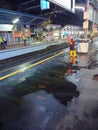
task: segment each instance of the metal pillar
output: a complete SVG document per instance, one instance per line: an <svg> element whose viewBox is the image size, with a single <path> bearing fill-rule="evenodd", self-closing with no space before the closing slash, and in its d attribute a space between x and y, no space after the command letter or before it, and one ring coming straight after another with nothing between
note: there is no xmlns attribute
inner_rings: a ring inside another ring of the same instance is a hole
<svg viewBox="0 0 98 130"><path fill-rule="evenodd" d="M88 13L89 1L90 0L86 0L85 12L86 11ZM85 30L84 28L84 38L87 39L88 29L87 27ZM89 22L87 18L85 21L85 22ZM89 23L88 24L89 26Z"/></svg>

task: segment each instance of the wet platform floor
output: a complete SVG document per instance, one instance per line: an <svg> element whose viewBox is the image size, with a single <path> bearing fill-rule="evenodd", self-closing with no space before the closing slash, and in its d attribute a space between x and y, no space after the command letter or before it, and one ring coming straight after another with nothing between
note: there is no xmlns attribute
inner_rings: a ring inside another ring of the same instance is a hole
<svg viewBox="0 0 98 130"><path fill-rule="evenodd" d="M88 70L87 56L83 55L79 55L72 67L70 66L68 57L61 55L51 60L41 64L36 67L14 76L9 78L4 81L1 81L0 86L0 130L89 130L98 130L98 81L92 79L92 76L98 72L98 68L94 67ZM71 73L66 73L67 69L71 69ZM82 61L81 59L82 56Z"/></svg>

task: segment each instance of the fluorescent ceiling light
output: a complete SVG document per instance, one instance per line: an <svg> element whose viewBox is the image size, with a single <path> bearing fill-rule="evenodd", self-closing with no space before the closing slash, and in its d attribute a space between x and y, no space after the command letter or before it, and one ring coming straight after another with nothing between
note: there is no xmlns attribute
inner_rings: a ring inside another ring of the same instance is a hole
<svg viewBox="0 0 98 130"><path fill-rule="evenodd" d="M82 10L84 11L85 9L85 7L81 6L75 6L75 9Z"/></svg>
<svg viewBox="0 0 98 130"><path fill-rule="evenodd" d="M12 23L14 24L18 22L19 20L19 18L17 18L13 20Z"/></svg>

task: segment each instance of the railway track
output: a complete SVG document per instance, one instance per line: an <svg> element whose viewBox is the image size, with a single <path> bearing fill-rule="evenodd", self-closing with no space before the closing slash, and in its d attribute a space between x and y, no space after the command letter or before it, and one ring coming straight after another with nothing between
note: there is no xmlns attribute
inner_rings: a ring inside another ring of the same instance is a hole
<svg viewBox="0 0 98 130"><path fill-rule="evenodd" d="M45 49L38 51L26 54L18 56L4 60L0 61L0 71L4 70L5 69L9 69L7 68L13 67L17 65L23 64L23 63L38 59L38 58L42 59L40 58L45 58L45 57L50 55L51 57L52 54L57 52L63 49L68 47L67 43L63 43L59 45L53 45L49 46Z"/></svg>

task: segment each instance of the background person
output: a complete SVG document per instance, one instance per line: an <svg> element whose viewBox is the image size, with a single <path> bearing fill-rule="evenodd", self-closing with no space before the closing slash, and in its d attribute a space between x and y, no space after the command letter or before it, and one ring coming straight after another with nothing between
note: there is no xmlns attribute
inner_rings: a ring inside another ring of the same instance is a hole
<svg viewBox="0 0 98 130"><path fill-rule="evenodd" d="M5 50L7 45L7 40L6 36L3 36L3 44Z"/></svg>
<svg viewBox="0 0 98 130"><path fill-rule="evenodd" d="M91 30L90 35L90 41L93 42L94 33L93 30Z"/></svg>
<svg viewBox="0 0 98 130"><path fill-rule="evenodd" d="M0 39L0 45L1 49L4 49L3 45L3 41L1 36Z"/></svg>
<svg viewBox="0 0 98 130"><path fill-rule="evenodd" d="M25 47L26 45L26 36L23 36L22 39L24 43Z"/></svg>

